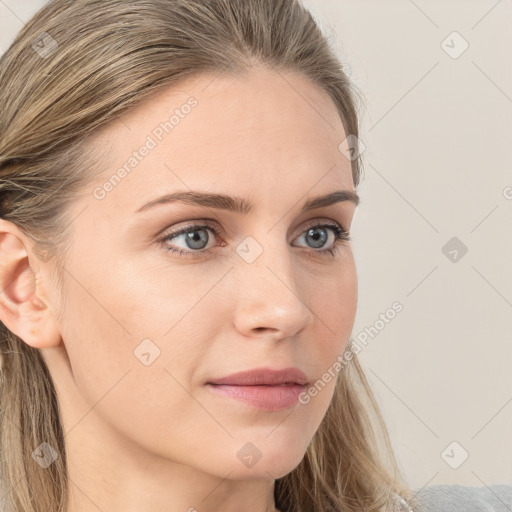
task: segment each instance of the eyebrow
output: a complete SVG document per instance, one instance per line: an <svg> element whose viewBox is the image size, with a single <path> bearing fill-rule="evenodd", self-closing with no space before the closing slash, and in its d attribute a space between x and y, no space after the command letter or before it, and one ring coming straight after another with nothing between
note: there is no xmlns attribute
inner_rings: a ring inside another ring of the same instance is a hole
<svg viewBox="0 0 512 512"><path fill-rule="evenodd" d="M195 191L184 191L167 194L150 201L139 208L134 212L136 213L145 211L157 205L166 204L176 202L182 202L187 204L231 211L246 214L253 210L253 204L242 198L214 193L210 193ZM310 199L303 205L302 211L307 211L331 205L335 203L348 201L354 203L357 207L360 203L360 198L356 192L348 190L341 190Z"/></svg>

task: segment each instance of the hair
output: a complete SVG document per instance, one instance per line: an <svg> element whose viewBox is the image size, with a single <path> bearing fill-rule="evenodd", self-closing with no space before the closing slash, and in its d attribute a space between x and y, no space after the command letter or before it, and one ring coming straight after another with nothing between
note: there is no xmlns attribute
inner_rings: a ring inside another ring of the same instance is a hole
<svg viewBox="0 0 512 512"><path fill-rule="evenodd" d="M280 72L295 72L310 79L329 95L338 111L346 134L358 136L358 92L351 82L331 44L307 9L296 0L77 0L51 0L23 28L0 60L0 217L17 225L34 243L34 253L44 261L53 260L55 282L60 285L69 241L70 218L67 211L105 157L105 149L90 143L99 128L163 88L204 72L239 78L256 66L266 66ZM283 512L369 511L390 510L394 492L411 503L415 495L402 477L385 424L356 353L338 375L331 403L300 464L274 484L275 505ZM64 512L67 506L68 488L65 445L56 390L41 351L25 343L0 322L0 467L2 482L15 512ZM42 442L48 443L60 456L44 470L32 458L32 453ZM355 188L360 183L362 164L360 156L350 162Z"/></svg>

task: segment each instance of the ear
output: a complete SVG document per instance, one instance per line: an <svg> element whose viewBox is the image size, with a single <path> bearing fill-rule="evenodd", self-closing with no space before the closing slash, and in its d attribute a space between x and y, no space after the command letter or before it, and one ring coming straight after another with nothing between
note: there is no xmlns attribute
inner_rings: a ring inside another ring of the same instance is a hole
<svg viewBox="0 0 512 512"><path fill-rule="evenodd" d="M29 345L35 348L45 348L59 345L61 341L60 333L44 289L45 284L38 275L39 268L33 268L37 262L32 258L32 267L29 259L27 249L33 245L29 238L14 224L4 219L0 219L0 319L7 328Z"/></svg>

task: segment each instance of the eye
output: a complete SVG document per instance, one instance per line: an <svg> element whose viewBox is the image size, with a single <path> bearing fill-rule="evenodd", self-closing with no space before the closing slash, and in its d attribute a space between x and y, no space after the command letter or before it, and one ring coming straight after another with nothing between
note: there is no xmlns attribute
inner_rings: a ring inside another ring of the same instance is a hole
<svg viewBox="0 0 512 512"><path fill-rule="evenodd" d="M332 245L330 248L313 251L313 253L328 254L334 257L341 248L340 245L347 245L351 240L350 234L342 227L336 223L316 223L315 225L308 227L304 233L298 239L303 237L307 242L315 248L322 247L327 244L328 240L331 239ZM329 237L329 231L334 234L330 237Z"/></svg>
<svg viewBox="0 0 512 512"><path fill-rule="evenodd" d="M206 221L202 224L194 224L186 226L165 235L157 241L164 246L166 251L178 254L184 257L194 257L203 255L211 251L206 248L211 237L208 233L209 231L213 233L214 237L220 235L220 231L216 225ZM315 254L335 256L337 252L341 249L340 245L345 245L351 241L350 234L346 231L337 223L317 223L308 227L297 239L304 238L312 248L311 252ZM169 241L178 239L182 236L186 247L182 248L176 247L168 244ZM326 249L322 247L326 245L330 247Z"/></svg>
<svg viewBox="0 0 512 512"><path fill-rule="evenodd" d="M194 256L196 255L192 253L205 253L209 250L204 250L206 245L210 239L210 237L207 232L210 231L216 236L220 236L220 232L216 225L206 222L200 225L194 224L186 226L168 234L158 241L163 244L166 251L185 256L189 255ZM173 247L165 243L171 240L179 239L180 237L184 237L184 241L188 250Z"/></svg>

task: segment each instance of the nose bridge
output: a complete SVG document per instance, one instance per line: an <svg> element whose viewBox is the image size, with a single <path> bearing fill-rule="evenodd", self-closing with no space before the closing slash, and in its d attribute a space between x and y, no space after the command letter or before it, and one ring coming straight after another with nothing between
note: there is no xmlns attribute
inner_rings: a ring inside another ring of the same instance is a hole
<svg viewBox="0 0 512 512"><path fill-rule="evenodd" d="M239 245L236 250L241 261L238 262L239 273L244 276L247 282L259 287L263 284L269 285L268 292L275 291L274 287L283 288L289 293L298 294L297 278L292 256L286 235L278 224L272 227L269 222L257 230L253 229Z"/></svg>
<svg viewBox="0 0 512 512"><path fill-rule="evenodd" d="M283 234L277 228L264 233L246 237L237 247L238 259L235 271L235 277L238 281L237 312L235 318L238 329L248 334L250 330L266 328L279 332L279 337L291 336L301 329L311 321L311 312L305 303L300 287L300 270L294 263L293 256L288 243Z"/></svg>

